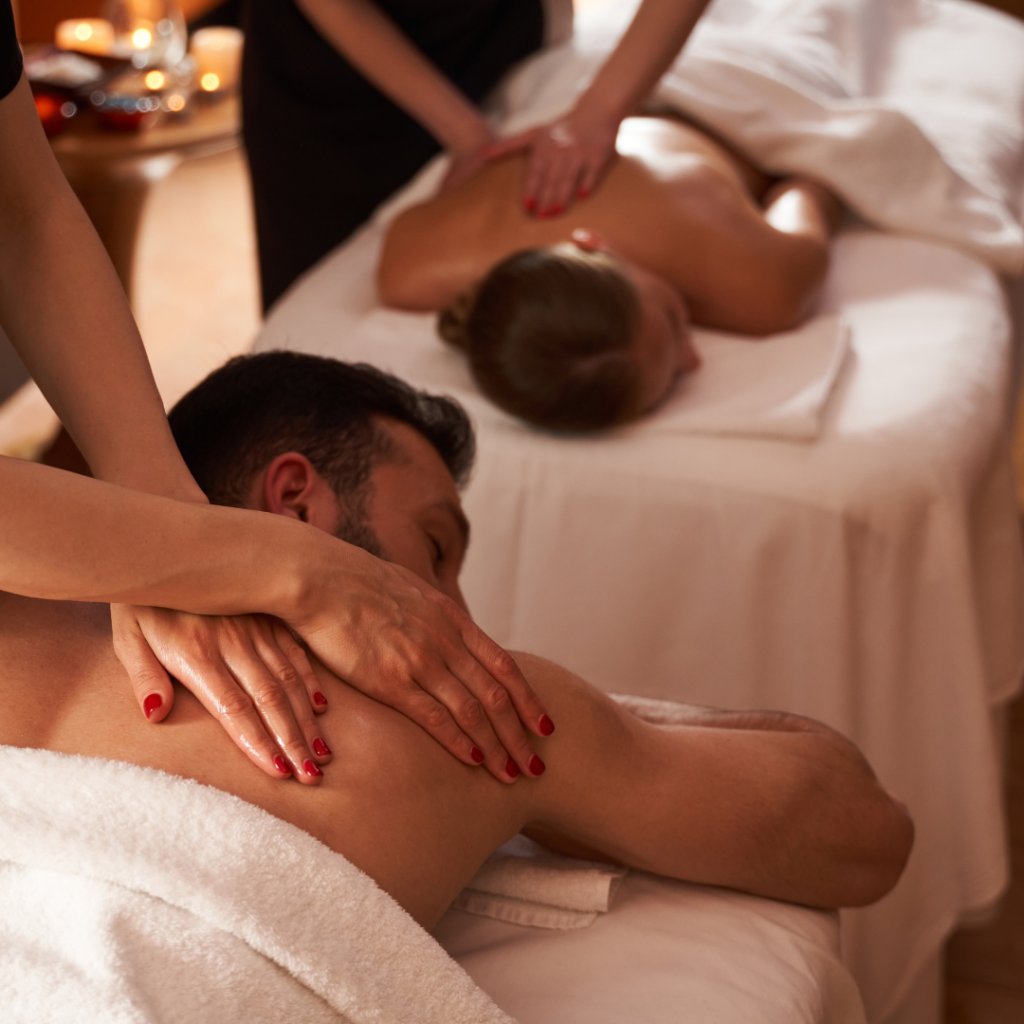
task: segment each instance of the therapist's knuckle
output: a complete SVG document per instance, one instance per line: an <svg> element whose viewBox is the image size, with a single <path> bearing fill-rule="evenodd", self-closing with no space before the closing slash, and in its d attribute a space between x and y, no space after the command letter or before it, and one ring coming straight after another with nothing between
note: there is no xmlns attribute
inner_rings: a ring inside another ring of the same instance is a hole
<svg viewBox="0 0 1024 1024"><path fill-rule="evenodd" d="M249 717L253 713L254 707L252 699L243 691L236 688L219 695L216 702L219 714L226 719L235 720Z"/></svg>
<svg viewBox="0 0 1024 1024"><path fill-rule="evenodd" d="M278 681L286 691L295 691L304 687L302 679L296 668L288 663L279 667L275 674Z"/></svg>
<svg viewBox="0 0 1024 1024"><path fill-rule="evenodd" d="M274 715L290 711L291 706L287 694L277 686L265 686L258 691L254 698L256 705L262 714Z"/></svg>
<svg viewBox="0 0 1024 1024"><path fill-rule="evenodd" d="M476 697L469 697L460 704L458 712L458 721L463 727L475 730L482 726L487 719L487 714L482 703Z"/></svg>
<svg viewBox="0 0 1024 1024"><path fill-rule="evenodd" d="M430 731L437 731L445 728L451 723L452 719L450 714L446 708L438 702L431 700L431 704L422 712L422 724Z"/></svg>
<svg viewBox="0 0 1024 1024"><path fill-rule="evenodd" d="M483 704L491 717L505 713L511 708L511 699L506 689L499 684L494 683L487 686L481 696Z"/></svg>

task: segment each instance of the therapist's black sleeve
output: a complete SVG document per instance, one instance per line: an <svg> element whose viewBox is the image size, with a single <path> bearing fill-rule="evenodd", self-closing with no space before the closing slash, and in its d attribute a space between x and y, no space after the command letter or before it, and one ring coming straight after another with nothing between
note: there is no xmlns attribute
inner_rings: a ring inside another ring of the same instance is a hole
<svg viewBox="0 0 1024 1024"><path fill-rule="evenodd" d="M440 148L430 134L375 88L324 40L292 0L241 0L246 37L243 64L243 133L252 181L264 310L270 306L299 276L367 220L377 206L412 177ZM544 20L541 0L374 0L416 47L471 101L477 104L512 66L542 45Z"/></svg>
<svg viewBox="0 0 1024 1024"><path fill-rule="evenodd" d="M13 13L10 0L0 0L0 99L6 97L16 86L21 76L23 65L22 55L15 32Z"/></svg>

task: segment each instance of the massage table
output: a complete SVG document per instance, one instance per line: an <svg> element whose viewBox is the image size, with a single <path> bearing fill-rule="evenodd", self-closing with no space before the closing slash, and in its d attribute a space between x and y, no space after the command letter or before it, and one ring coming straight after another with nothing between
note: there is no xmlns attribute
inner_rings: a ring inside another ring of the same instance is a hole
<svg viewBox="0 0 1024 1024"><path fill-rule="evenodd" d="M718 0L655 98L706 123L773 172L809 174L829 183L851 208L812 325L833 321L831 349L791 338L764 352L799 352L764 369L795 374L781 393L730 395L727 369L742 341L696 332L706 365L651 419L598 437L561 437L527 428L483 399L460 356L437 340L432 317L382 309L375 293L374 268L388 220L436 188L444 163L434 163L364 229L310 271L271 311L255 348L284 348L373 363L426 390L451 394L468 409L479 435L479 464L463 498L474 532L461 584L477 621L502 645L548 656L605 689L718 706L776 708L819 718L859 743L883 782L909 804L918 833L907 871L894 892L874 906L842 913L842 945L872 1022L937 1024L941 1011L941 949L960 920L993 907L1007 883L1006 832L1001 800L1000 714L1018 688L1024 657L1024 569L1007 443L1014 377L1014 329L1006 282L1024 268L1024 25L961 0ZM602 7L579 20L573 41L531 60L501 88L491 109L504 131L540 122L570 105L628 21L633 4ZM587 973L569 951L566 971ZM598 958L590 978L606 981Z"/></svg>

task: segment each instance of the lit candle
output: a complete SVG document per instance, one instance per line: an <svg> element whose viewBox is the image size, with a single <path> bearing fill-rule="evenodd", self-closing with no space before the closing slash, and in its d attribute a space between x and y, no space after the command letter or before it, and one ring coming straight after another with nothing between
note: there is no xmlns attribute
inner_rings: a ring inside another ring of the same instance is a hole
<svg viewBox="0 0 1024 1024"><path fill-rule="evenodd" d="M57 47L62 50L70 50L101 55L110 54L114 43L114 31L110 22L99 18L73 19L59 22L56 27L55 40Z"/></svg>
<svg viewBox="0 0 1024 1024"><path fill-rule="evenodd" d="M211 27L198 30L191 38L190 52L196 63L196 71L200 86L204 91L211 92L233 88L238 81L244 36L240 30L228 27Z"/></svg>

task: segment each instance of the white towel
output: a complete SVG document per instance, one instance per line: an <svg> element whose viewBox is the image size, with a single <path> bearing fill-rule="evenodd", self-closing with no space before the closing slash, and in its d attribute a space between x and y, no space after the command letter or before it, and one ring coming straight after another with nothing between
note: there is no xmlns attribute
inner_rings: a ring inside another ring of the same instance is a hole
<svg viewBox="0 0 1024 1024"><path fill-rule="evenodd" d="M838 381L849 350L850 330L839 318L822 316L811 320L798 329L757 340L702 330L694 331L695 346L703 359L699 371L686 375L660 412L648 422L648 430L660 433L701 433L760 436L792 440L812 441L819 435L829 398Z"/></svg>
<svg viewBox="0 0 1024 1024"><path fill-rule="evenodd" d="M115 762L0 746L0 1016L6 1024L73 1021L77 1024L182 1024L215 1020L222 1024L341 1024L513 1024L431 937L365 874L304 832L230 795L164 773Z"/></svg>
<svg viewBox="0 0 1024 1024"><path fill-rule="evenodd" d="M619 884L627 872L626 868L558 855L519 834L493 853L455 900L454 907L478 915L527 926L564 930L586 927L610 909Z"/></svg>

